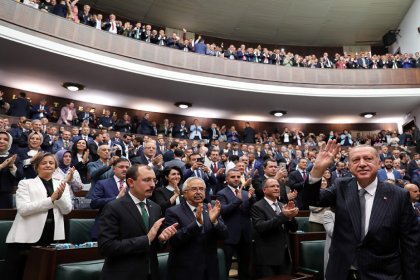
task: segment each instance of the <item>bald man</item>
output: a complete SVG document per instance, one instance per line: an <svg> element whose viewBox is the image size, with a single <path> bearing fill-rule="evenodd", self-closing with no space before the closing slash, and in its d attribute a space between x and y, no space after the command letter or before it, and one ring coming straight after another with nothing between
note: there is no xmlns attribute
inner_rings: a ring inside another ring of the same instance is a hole
<svg viewBox="0 0 420 280"><path fill-rule="evenodd" d="M420 193L419 188L416 184L408 183L410 184L406 184L404 187L409 193L410 197L410 201L412 204L416 214L417 218L420 224L420 201L419 203L420 197Z"/></svg>

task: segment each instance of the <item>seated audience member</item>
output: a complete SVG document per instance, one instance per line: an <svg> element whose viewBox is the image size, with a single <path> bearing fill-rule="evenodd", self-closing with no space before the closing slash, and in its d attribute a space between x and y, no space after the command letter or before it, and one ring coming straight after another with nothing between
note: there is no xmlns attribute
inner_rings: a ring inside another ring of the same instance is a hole
<svg viewBox="0 0 420 280"><path fill-rule="evenodd" d="M0 209L8 209L13 208L13 196L14 188L22 177L23 173L22 164L20 160L15 153L14 155L9 153L12 143L12 136L5 131L0 131Z"/></svg>
<svg viewBox="0 0 420 280"><path fill-rule="evenodd" d="M81 180L83 184L89 184L90 186L90 181L88 177L88 171L87 167L88 163L92 161L89 150L87 147L87 142L83 139L78 139L73 145L71 151L72 156L71 165L73 167L77 170L80 176Z"/></svg>
<svg viewBox="0 0 420 280"><path fill-rule="evenodd" d="M288 238L288 231L296 232L298 226L297 222L294 218L298 213L299 210L292 201L285 205L278 202L280 195L280 187L278 181L270 178L265 181L263 188L264 198L254 204L251 208L251 214L254 231L255 249L254 261L256 274L257 278L262 278L276 275L285 274L290 275L291 271L291 257L289 250L290 246Z"/></svg>
<svg viewBox="0 0 420 280"><path fill-rule="evenodd" d="M5 279L11 280L16 279L22 279L25 268L26 261L29 251L32 246L47 246L56 241L65 239L65 225L63 215L68 214L72 209L69 187L66 182L54 179L53 174L58 165L54 155L46 153L38 156L34 164L34 169L36 173L36 178L21 180L16 193L16 203L17 213L15 219L6 239L8 246L6 254L5 270Z"/></svg>
<svg viewBox="0 0 420 280"><path fill-rule="evenodd" d="M43 137L40 133L36 132L32 132L32 133L28 135L28 146L25 148L20 148L18 151L18 155L22 162L23 166L23 176L25 179L36 178L36 173L33 167L34 161L38 158L44 154L44 151L40 148L43 141Z"/></svg>
<svg viewBox="0 0 420 280"><path fill-rule="evenodd" d="M108 145L104 143L100 143L98 149L98 154L99 158L97 161L89 162L87 166L88 170L88 177L91 181L91 187L87 196L87 198L91 198L91 196L97 181L110 178L114 176L113 171L111 167L115 161L120 157L116 156L112 156L110 159L110 149Z"/></svg>
<svg viewBox="0 0 420 280"><path fill-rule="evenodd" d="M61 150L71 150L73 143L71 140L71 135L70 131L66 131L66 130L62 132L61 136L58 140L54 142L52 149L52 151L54 154Z"/></svg>
<svg viewBox="0 0 420 280"><path fill-rule="evenodd" d="M74 197L74 193L79 191L83 189L83 184L80 176L77 170L73 167L71 167L71 152L66 150L60 150L55 154L58 164L58 166L53 174L53 178L59 180L66 180L70 187L69 191L72 198Z"/></svg>
<svg viewBox="0 0 420 280"><path fill-rule="evenodd" d="M154 200L161 208L164 216L166 209L174 205L180 204L183 199L180 190L181 186L180 184L182 180L182 173L181 169L177 166L172 166L170 167L166 167L161 174L162 178L162 187L156 189L154 193Z"/></svg>
<svg viewBox="0 0 420 280"><path fill-rule="evenodd" d="M200 178L193 177L186 180L182 190L185 201L178 205L168 208L165 215L164 227L167 228L174 224L178 225L175 235L169 240L170 250L167 266L168 267L167 280L183 280L193 275L193 279L219 279L219 267L217 253L217 242L226 238L228 234L228 230L220 216L221 205L217 200L215 206L203 204L206 191L206 186L204 181Z"/></svg>
<svg viewBox="0 0 420 280"><path fill-rule="evenodd" d="M92 209L99 209L99 212L95 219L95 223L92 229L92 239L97 241L98 233L98 227L100 215L102 211L106 204L114 200L125 196L127 188L126 176L127 171L130 166L128 159L122 158L117 158L113 163L112 169L114 174L114 176L107 179L100 180L96 183L94 188L92 192L91 201L90 205Z"/></svg>
<svg viewBox="0 0 420 280"><path fill-rule="evenodd" d="M228 238L225 239L223 248L225 253L226 267L226 272L229 274L232 262L232 257L236 254L238 262L238 279L251 279L249 270L251 251L251 225L250 208L255 201L253 188L250 188L247 192L241 184L241 172L237 169L230 169L226 176L227 186L217 193L217 198L221 204L221 215L229 231Z"/></svg>
<svg viewBox="0 0 420 280"><path fill-rule="evenodd" d="M101 254L105 257L105 262L103 266L101 278L105 280L125 279L140 280L148 279L153 280L159 280L159 273L157 255L157 250L160 248L159 243L164 243L169 240L176 232L177 223L173 224L160 231L160 228L164 219L160 218L161 210L159 206L149 199L152 195L154 190L156 177L153 171L150 167L142 165L134 165L127 170L126 176L126 180L129 190L124 196L109 203L105 207L99 221L99 228L98 243Z"/></svg>

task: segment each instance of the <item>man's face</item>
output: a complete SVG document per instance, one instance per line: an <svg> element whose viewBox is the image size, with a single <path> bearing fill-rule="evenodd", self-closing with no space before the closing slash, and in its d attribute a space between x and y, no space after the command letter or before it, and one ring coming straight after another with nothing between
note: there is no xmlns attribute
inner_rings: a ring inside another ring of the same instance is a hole
<svg viewBox="0 0 420 280"><path fill-rule="evenodd" d="M37 132L41 130L42 123L39 121L36 121L32 122L32 130L37 131Z"/></svg>
<svg viewBox="0 0 420 280"><path fill-rule="evenodd" d="M75 128L72 128L72 134L74 135L78 135L79 134L79 130L76 126Z"/></svg>
<svg viewBox="0 0 420 280"><path fill-rule="evenodd" d="M267 179L263 189L264 196L273 201L277 200L280 196L280 187L278 181L274 179Z"/></svg>
<svg viewBox="0 0 420 280"><path fill-rule="evenodd" d="M266 168L264 170L265 175L269 177L274 177L277 171L277 163L274 161L269 161L267 164Z"/></svg>
<svg viewBox="0 0 420 280"><path fill-rule="evenodd" d="M238 161L236 164L236 169L238 169L242 175L243 173L244 175L245 169L245 164L244 162Z"/></svg>
<svg viewBox="0 0 420 280"><path fill-rule="evenodd" d="M336 167L337 171L341 172L344 168L345 166L343 162L339 162Z"/></svg>
<svg viewBox="0 0 420 280"><path fill-rule="evenodd" d="M349 169L356 178L359 183L368 184L374 181L376 177L378 169L379 169L380 165L379 159L374 149L369 147L356 147L351 150L350 154L349 165Z"/></svg>
<svg viewBox="0 0 420 280"><path fill-rule="evenodd" d="M230 172L229 171L226 177L226 180L228 185L234 188L238 188L241 184L240 177L241 179L241 172L233 171Z"/></svg>
<svg viewBox="0 0 420 280"><path fill-rule="evenodd" d="M219 159L219 153L216 151L212 151L210 157L212 162L217 162Z"/></svg>
<svg viewBox="0 0 420 280"><path fill-rule="evenodd" d="M62 139L66 141L70 140L71 135L69 131L64 131L62 134Z"/></svg>
<svg viewBox="0 0 420 280"><path fill-rule="evenodd" d="M155 188L156 177L154 171L151 169L149 169L145 166L139 166L138 169L138 176L136 180L131 179L130 177L127 181L127 183L130 188L130 193L134 195L137 198L141 200L151 197Z"/></svg>
<svg viewBox="0 0 420 280"><path fill-rule="evenodd" d="M90 128L88 127L83 127L82 130L82 134L87 136L87 134L88 136L90 132Z"/></svg>
<svg viewBox="0 0 420 280"><path fill-rule="evenodd" d="M410 184L409 193L410 197L410 201L414 203L419 201L420 199L420 193L419 189L416 185L412 184Z"/></svg>
<svg viewBox="0 0 420 280"><path fill-rule="evenodd" d="M203 181L199 179L193 179L188 182L187 187L183 190L183 194L186 201L192 205L196 207L201 203L202 203L205 197L205 193L206 187Z"/></svg>
<svg viewBox="0 0 420 280"><path fill-rule="evenodd" d="M110 150L108 146L109 145L101 145L98 149L97 153L99 157L103 160L107 160L109 157Z"/></svg>
<svg viewBox="0 0 420 280"><path fill-rule="evenodd" d="M385 168L389 170L393 168L393 160L391 159L386 159L384 164Z"/></svg>
<svg viewBox="0 0 420 280"><path fill-rule="evenodd" d="M125 179L127 170L128 170L129 166L130 166L128 161L122 161L118 163L113 167L113 169L114 175L121 180L121 179Z"/></svg>
<svg viewBox="0 0 420 280"><path fill-rule="evenodd" d="M298 168L302 170L306 170L307 164L307 163L306 159L301 159L298 164Z"/></svg>
<svg viewBox="0 0 420 280"><path fill-rule="evenodd" d="M156 146L155 144L151 142L147 142L144 147L144 154L148 157L150 158L155 156L156 152Z"/></svg>
<svg viewBox="0 0 420 280"><path fill-rule="evenodd" d="M124 142L125 144L129 144L132 140L132 136L125 135L127 136L124 138Z"/></svg>

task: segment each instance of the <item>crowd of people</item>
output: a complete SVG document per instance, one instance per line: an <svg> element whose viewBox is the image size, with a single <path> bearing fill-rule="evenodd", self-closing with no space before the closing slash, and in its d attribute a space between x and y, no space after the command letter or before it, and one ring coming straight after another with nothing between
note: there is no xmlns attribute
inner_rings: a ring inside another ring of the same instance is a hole
<svg viewBox="0 0 420 280"><path fill-rule="evenodd" d="M157 30L152 28L151 24L146 24L139 22L134 23L129 21L122 22L116 18L115 14L111 13L107 19L100 13L91 13L91 9L90 5L86 4L82 7L77 5L78 0L71 1L69 0L23 0L23 3L46 12L69 19L77 23L83 24L112 33L154 44L180 50L187 52L191 52L233 60L293 67L338 69L386 69L409 68L420 68L420 53L388 54L373 54L370 52L364 52L351 54L347 53L337 53L331 56L326 52L318 58L315 54L295 54L282 48L270 49L262 47L261 44L252 47L242 44L238 46L233 45L225 46L223 44L217 45L214 43L206 43L204 38L201 35L196 38L187 39L187 30L183 28L182 39L175 31L171 34L166 34L164 29Z"/></svg>
<svg viewBox="0 0 420 280"><path fill-rule="evenodd" d="M300 210L311 210L310 227L317 230L322 229L324 213L331 213L327 205L315 203L305 193L310 177L318 178L321 190L335 190L341 181L364 177L364 172L353 168L356 164L352 151L363 145L371 148L365 161L378 160L377 169L373 170L375 182L408 191L412 213L420 223L419 193L420 177L420 154L412 152L411 146L420 143L419 131L415 126L398 136L395 132L380 131L373 142L352 136L348 130L317 135L286 129L280 132L256 132L248 122L240 133L233 127L224 132L214 123L204 129L197 118L188 126L184 120L174 126L166 119L159 125L153 124L148 113L136 124L125 114L122 120L126 124L118 129L119 118L114 122L108 110L95 121L89 109L76 113L73 101L61 108L58 125L49 122L50 112L46 101L31 105L22 92L19 97L9 103L2 99L2 105L8 103L10 115L19 115L19 122L10 124L8 118L0 118L0 208L17 208L18 213L7 239L9 246L7 261L10 275L19 276L25 257L22 253L32 245L45 245L65 238L65 224L62 216L77 207L75 194L86 189L91 208L99 210L92 232L92 240L97 240L102 253L106 258L103 273L103 279L115 279L115 273L122 271L134 279L142 279L128 265L135 260L143 273L156 274L155 253L159 243L171 245L168 267L169 279L182 279L193 270L200 279L217 279L217 242L223 240L227 272L235 255L238 261L239 279L250 279L250 256L255 253L254 270L256 277L291 273L291 265L287 231L297 231L296 216ZM326 143L341 143L328 165L319 167L319 159L323 154ZM149 258L137 252L149 251ZM141 226L132 225L136 219ZM198 256L192 262L190 255ZM253 239L255 248L250 250ZM380 146L380 152L373 146Z"/></svg>

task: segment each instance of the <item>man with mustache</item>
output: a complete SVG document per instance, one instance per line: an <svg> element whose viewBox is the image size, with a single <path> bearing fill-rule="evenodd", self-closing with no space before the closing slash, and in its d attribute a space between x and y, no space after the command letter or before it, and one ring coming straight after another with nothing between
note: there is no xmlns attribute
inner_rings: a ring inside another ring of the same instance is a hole
<svg viewBox="0 0 420 280"><path fill-rule="evenodd" d="M307 205L323 207L335 206L335 222L328 263L325 276L326 280L369 279L393 279L416 280L420 279L419 245L420 237L420 226L417 221L407 191L392 184L378 181L377 177L380 161L377 150L371 146L361 145L351 149L349 155L349 169L354 177L336 179L335 185L329 188L320 190L321 180L323 173L332 163L340 147L335 140L329 140L326 146L322 147L315 161L313 168L302 192L302 201Z"/></svg>
<svg viewBox="0 0 420 280"><path fill-rule="evenodd" d="M165 227L169 227L175 223L179 225L175 235L168 241L171 248L168 261L168 269L167 280L182 280L192 278L195 280L219 280L219 267L217 253L217 241L226 239L228 232L227 228L220 216L221 206L220 202L216 201L215 206L203 204L206 188L205 182L200 177L190 177L185 181L182 189L185 200L181 204L168 208L165 215Z"/></svg>

